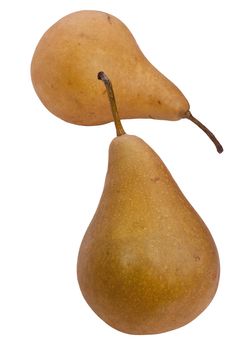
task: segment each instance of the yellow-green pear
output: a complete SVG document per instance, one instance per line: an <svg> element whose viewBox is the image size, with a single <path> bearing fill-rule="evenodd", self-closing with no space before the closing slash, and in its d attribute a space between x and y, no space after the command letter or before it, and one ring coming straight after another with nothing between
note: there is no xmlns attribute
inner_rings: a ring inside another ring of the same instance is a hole
<svg viewBox="0 0 233 350"><path fill-rule="evenodd" d="M125 134L119 119L110 82L103 72L98 75L107 86L115 118L118 136L112 140L109 150L109 163L103 193L95 214L84 236L79 252L77 270L79 285L86 301L99 317L115 329L132 334L152 334L164 332L183 326L197 317L210 303L217 289L219 278L219 258L215 243L206 225L184 196L161 159L143 140L138 137Z"/></svg>
<svg viewBox="0 0 233 350"><path fill-rule="evenodd" d="M38 43L31 64L31 77L37 95L51 113L68 122L81 125L96 125L111 122L112 118L105 96L105 89L96 80L97 72L103 70L107 72L113 82L115 91L118 97L118 107L121 118L149 118L175 121L184 118L189 119L205 130L212 139L213 136L202 124L191 115L188 101L179 89L153 66L143 54L128 28L117 18L107 13L96 11L85 10L72 13L62 18L48 29ZM218 151L222 152L222 146L217 144ZM213 141L217 143L215 137Z"/></svg>

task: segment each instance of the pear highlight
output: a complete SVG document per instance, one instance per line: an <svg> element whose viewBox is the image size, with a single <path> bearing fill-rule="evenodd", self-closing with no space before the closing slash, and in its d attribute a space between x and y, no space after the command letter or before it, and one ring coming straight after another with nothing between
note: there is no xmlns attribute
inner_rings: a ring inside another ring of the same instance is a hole
<svg viewBox="0 0 233 350"><path fill-rule="evenodd" d="M107 13L96 11L89 11L85 10L72 13L62 18L47 30L38 43L31 64L31 74L33 85L38 96L47 109L56 116L68 122L81 125L97 125L107 123L112 121L105 95L105 89L95 80L96 72L103 70L110 74L118 100L118 107L121 118L149 118L175 121L180 119L187 118L191 120L188 101L179 89L153 66L142 53L130 31L119 19ZM218 144L217 151L223 151L215 137L211 139Z"/></svg>
<svg viewBox="0 0 233 350"><path fill-rule="evenodd" d="M139 137L125 134L120 121L111 84L107 76L102 71L98 76L105 84L109 96L118 136L110 143L108 168L103 191L97 210L85 234L79 251L77 267L78 282L83 295L89 305L100 318L115 329L131 334L154 334L168 331L183 326L194 319L208 306L215 294L218 284L220 267L217 249L213 239L206 225L184 196L159 156Z"/></svg>

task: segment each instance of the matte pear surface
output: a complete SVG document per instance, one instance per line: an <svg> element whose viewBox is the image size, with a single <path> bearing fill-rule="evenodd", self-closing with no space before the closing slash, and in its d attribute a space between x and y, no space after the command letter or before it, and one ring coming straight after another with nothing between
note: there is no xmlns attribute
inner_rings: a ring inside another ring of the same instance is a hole
<svg viewBox="0 0 233 350"><path fill-rule="evenodd" d="M142 140L135 136L124 135L114 139L111 143L109 153L109 164L103 193L98 208L82 242L79 254L77 267L79 284L85 299L92 309L106 322L113 327L121 331L132 334L147 334L164 332L183 326L195 318L205 309L212 299L216 291L219 278L219 261L217 249L208 228L183 195L167 169L156 153Z"/></svg>
<svg viewBox="0 0 233 350"><path fill-rule="evenodd" d="M176 120L185 116L189 109L189 104L179 89L156 69L150 63L142 53L128 28L117 18L109 14L97 11L81 11L67 15L52 26L43 36L39 42L32 59L31 70L32 82L37 93L42 102L52 113L68 122L83 125L94 125L106 123L112 121L112 115L105 94L105 89L97 79L97 73L102 70L111 78L117 98L118 107L121 118L152 118Z"/></svg>

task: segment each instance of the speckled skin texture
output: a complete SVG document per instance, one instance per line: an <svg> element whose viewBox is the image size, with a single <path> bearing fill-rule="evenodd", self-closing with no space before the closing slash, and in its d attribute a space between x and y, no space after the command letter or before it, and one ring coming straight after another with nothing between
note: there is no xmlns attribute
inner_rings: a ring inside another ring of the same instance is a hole
<svg viewBox="0 0 233 350"><path fill-rule="evenodd" d="M39 97L45 106L55 115L71 123L83 125L94 125L106 123L113 120L108 101L105 96L106 91L102 83L96 79L99 71L104 71L112 81L117 99L118 108L121 118L152 118L176 120L184 116L189 109L189 105L186 99L177 87L152 66L142 53L132 35L126 26L114 16L98 11L79 11L66 16L53 25L43 36L38 44L33 57L31 67L32 82Z"/></svg>
<svg viewBox="0 0 233 350"><path fill-rule="evenodd" d="M124 135L114 139L111 144L109 152L109 164L103 192L99 205L85 235L80 248L77 267L79 284L84 297L96 314L113 327L123 332L134 334L148 334L164 332L180 327L194 319L208 306L216 291L219 278L219 261L217 249L208 228L186 199L171 176L169 172L157 154L141 139L135 136Z"/></svg>

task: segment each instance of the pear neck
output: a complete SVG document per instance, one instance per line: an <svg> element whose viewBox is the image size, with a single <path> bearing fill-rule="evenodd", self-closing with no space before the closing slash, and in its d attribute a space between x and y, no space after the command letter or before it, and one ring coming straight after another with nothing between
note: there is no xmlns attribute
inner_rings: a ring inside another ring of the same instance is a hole
<svg viewBox="0 0 233 350"><path fill-rule="evenodd" d="M98 79L102 81L105 85L108 96L109 101L111 108L112 113L116 129L116 132L117 136L121 136L125 134L126 134L123 128L119 115L115 98L114 92L111 81L105 73L101 71L101 72L98 73Z"/></svg>

